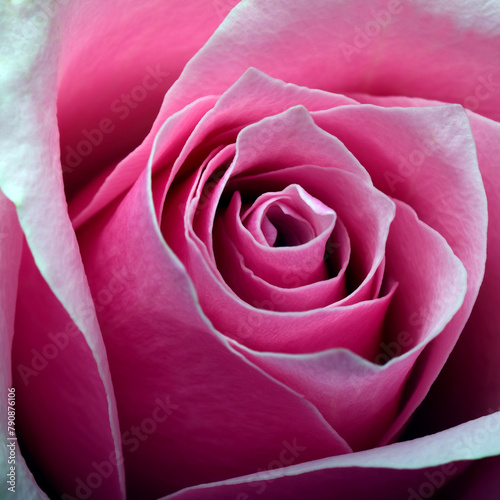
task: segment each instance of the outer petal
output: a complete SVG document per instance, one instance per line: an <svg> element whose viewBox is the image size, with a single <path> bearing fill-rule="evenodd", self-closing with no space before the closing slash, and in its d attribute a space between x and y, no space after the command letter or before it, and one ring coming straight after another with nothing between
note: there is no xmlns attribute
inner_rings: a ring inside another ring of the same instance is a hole
<svg viewBox="0 0 500 500"><path fill-rule="evenodd" d="M467 113L476 146L478 162L487 197L488 215L487 256L485 274L479 293L470 317L448 361L424 402L417 411L413 424L409 431L409 435L423 435L441 430L463 422L492 412L500 408L500 377L498 361L500 357L500 319L497 305L500 296L500 124L469 111ZM398 97L376 97L357 94L356 99L365 103L371 103L388 107L421 107L439 105L439 103L416 98Z"/></svg>
<svg viewBox="0 0 500 500"><path fill-rule="evenodd" d="M395 424L393 432L400 428L420 403L442 368L443 362L452 350L469 316L475 301L483 278L485 258L487 214L486 197L478 166L474 140L466 114L459 105L405 109L399 108L389 109L367 105L363 106L342 107L326 112L313 113L314 120L322 127L342 140L369 172L376 187L405 202L415 210L421 220L433 228L446 239L456 256L461 260L467 271L467 293L462 308L419 360L420 367L426 366L421 372L418 366L413 375L411 396L408 404ZM365 135L363 143L359 139L359 123L370 128L370 134ZM418 311L419 316L425 316L427 311Z"/></svg>
<svg viewBox="0 0 500 500"><path fill-rule="evenodd" d="M500 312L498 306L500 298L500 124L471 113L469 118L476 143L479 163L487 195L489 216L488 229L487 257L485 275L479 294L470 318L448 362L424 404L417 415L416 426L411 433L424 433L433 432L500 409Z"/></svg>
<svg viewBox="0 0 500 500"><path fill-rule="evenodd" d="M500 116L500 68L497 62L500 43L500 10L493 1L479 5L473 0L462 0L451 3L443 1L423 0L406 3L395 0L373 0L368 11L363 0L344 1L304 0L293 1L293 9L289 0L281 0L270 3L265 0L255 0L238 4L209 40L190 62L167 94L152 130L156 133L165 119L200 97L224 92L251 66L289 82L339 93L350 92L365 92L384 95L410 95L463 104L497 120ZM153 133L133 155L144 163L153 139ZM108 203L111 190L100 194L95 209Z"/></svg>
<svg viewBox="0 0 500 500"><path fill-rule="evenodd" d="M58 157L59 153L56 117L56 56L58 52L58 44L50 29L48 16L39 16L38 30L28 37L13 45L12 40L19 36L25 23L29 23L38 12L36 5L9 5L0 8L1 29L0 46L3 69L2 93L0 99L0 147L2 154L0 161L0 186L5 195L16 205L19 222L42 276L70 318L83 333L89 361L97 372L101 385L97 392L98 413L102 416L100 431L103 447L110 453L120 453L117 412L110 377L99 328L93 307L82 311L82 304L92 304L75 238L67 212ZM121 498L124 493L123 469L119 466L113 473L111 481L114 498ZM67 457L68 474L73 475L73 469L79 458L75 455ZM73 437L83 440L86 436L72 427ZM60 404L62 418L65 401L53 404Z"/></svg>
<svg viewBox="0 0 500 500"><path fill-rule="evenodd" d="M0 354L1 358L0 367L0 412L5 417L1 419L0 428L0 436L4 444L1 448L0 457L0 470L3 481L12 464L8 464L9 450L8 444L14 443L13 449L15 456L15 494L27 500L47 500L46 496L37 486L20 452L18 441L8 433L7 414L8 388L12 388L12 371L11 352L14 333L15 300L17 295L18 275L22 246L22 232L17 219L14 205L0 192L0 295L2 299L0 303ZM3 482L2 487L2 492L6 490L10 485ZM16 405L14 409L18 415Z"/></svg>
<svg viewBox="0 0 500 500"><path fill-rule="evenodd" d="M500 68L498 64L498 53L500 45L500 7L494 2L477 2L473 0L459 0L452 2L430 0L402 1L372 0L368 9L365 0L342 1L306 0L280 0L270 3L264 0L239 3L209 41L190 62L164 101L164 110L174 111L202 95L222 92L250 66L256 67L272 76L305 86L337 92L363 92L379 95L399 95L416 96L469 105L482 114L495 119L500 118Z"/></svg>
<svg viewBox="0 0 500 500"><path fill-rule="evenodd" d="M25 246L19 274L19 285L12 355L13 369L13 382L16 392L17 427L20 441L25 447L26 458L33 466L37 480L50 485L54 492L78 497L82 490L81 481L90 483L93 498L106 500L122 498L119 479L123 471L121 447L116 447L110 430L106 387L101 378L94 355L85 338L59 302L39 272L27 247ZM114 277L95 294L98 308L109 307L109 303L124 289L125 279L119 275L119 281ZM93 314L94 304L90 302L81 308L83 316ZM103 345L98 348L98 355L103 356Z"/></svg>
<svg viewBox="0 0 500 500"><path fill-rule="evenodd" d="M169 496L160 500L249 500L255 497L265 500L274 500L281 497L291 500L302 500L306 498L325 500L351 498L358 500L386 499L391 500L429 498L451 479L463 470L469 460L492 456L500 453L500 412L475 420L440 433L415 440L342 456L325 459L275 470L267 470L258 474L207 485L200 485ZM495 496L469 497L465 500L477 499L496 500ZM459 491L458 496L444 496L448 500L461 499ZM480 443L480 449L470 443Z"/></svg>
<svg viewBox="0 0 500 500"><path fill-rule="evenodd" d="M99 172L123 158L142 142L156 117L165 93L182 71L186 63L205 42L238 0L207 2L203 0L146 0L139 3L130 0L92 1L84 2L60 2L44 3L38 7L37 16L56 17L61 31L62 44L59 66L58 116L61 135L61 156L67 192L72 194ZM21 31L37 28L29 25ZM58 4L66 5L59 12Z"/></svg>

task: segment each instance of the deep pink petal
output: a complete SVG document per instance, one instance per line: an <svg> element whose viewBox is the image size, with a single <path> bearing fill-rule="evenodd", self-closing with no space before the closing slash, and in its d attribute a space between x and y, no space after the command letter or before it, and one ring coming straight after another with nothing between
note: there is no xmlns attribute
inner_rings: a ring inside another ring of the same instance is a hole
<svg viewBox="0 0 500 500"><path fill-rule="evenodd" d="M464 470L470 461L497 455L500 451L500 412L441 432L415 440L303 464L275 468L271 463L263 463L261 473L218 483L193 487L169 496L160 500L249 500L255 496L267 500L274 500L284 495L291 500L302 500L307 497L322 500L331 500L333 491L336 498L350 498L358 500L370 500L377 498L392 500L418 500L438 493L443 486ZM460 491L458 496L444 497L448 500L461 500ZM484 497L465 497L470 500ZM494 500L494 496L484 499Z"/></svg>
<svg viewBox="0 0 500 500"><path fill-rule="evenodd" d="M2 298L0 305L0 378L2 382L0 386L0 410L4 416L0 424L0 435L4 444L1 452L0 461L4 476L3 492L13 485L6 482L11 478L6 476L12 462L8 462L12 450L14 459L14 489L12 494L28 500L47 500L46 496L37 485L22 456L16 436L21 436L16 421L18 402L17 393L12 380L12 359L11 355L14 332L14 323L19 269L22 250L22 232L18 222L14 204L7 199L0 190L0 261L0 294ZM12 408L15 412L11 428L8 427L8 408ZM9 388L14 388L15 397L11 401Z"/></svg>
<svg viewBox="0 0 500 500"><path fill-rule="evenodd" d="M16 309L15 331L12 354L13 370L13 381L16 388L16 421L20 438L26 447L28 458L35 464L39 474L60 494L78 495L80 481L86 482L88 477L94 476L90 481L93 496L97 499L122 499L119 479L122 467L121 448L115 449L113 437L108 426L108 397L93 354L86 340L39 273L26 245L19 275L19 288ZM106 306L116 292L111 281L98 292L97 308ZM94 305L89 302L81 305L80 314L87 315L92 314ZM114 277L114 282L123 288L124 278L119 281ZM72 454L71 449L79 450Z"/></svg>
<svg viewBox="0 0 500 500"><path fill-rule="evenodd" d="M498 479L500 476L500 455L488 458L480 459L472 463L453 481L445 488L443 489L442 494L437 500L495 500L500 497L500 483Z"/></svg>

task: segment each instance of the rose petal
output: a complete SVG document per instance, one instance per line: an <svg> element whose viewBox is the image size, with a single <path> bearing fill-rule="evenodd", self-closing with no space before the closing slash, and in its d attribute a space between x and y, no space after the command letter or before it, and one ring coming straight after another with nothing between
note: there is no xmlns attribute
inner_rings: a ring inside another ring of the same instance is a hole
<svg viewBox="0 0 500 500"><path fill-rule="evenodd" d="M487 256L485 276L471 315L443 373L443 377L436 391L441 389L439 407L443 409L436 418L436 428L453 425L485 414L500 408L500 369L498 360L500 359L500 313L498 309L498 300L500 296L500 169L500 124L471 113L469 118L476 145L479 163L488 201L488 231Z"/></svg>
<svg viewBox="0 0 500 500"><path fill-rule="evenodd" d="M301 104L312 110L324 109L356 102L347 97L287 84L273 79L258 70L245 68L245 74L230 89L222 96L213 112L208 115L197 127L198 131L193 137L192 143L197 144L202 143L213 130L232 129L234 133L249 122L257 121L267 116L282 112L292 106ZM159 131L167 120L171 119L177 111L196 102L195 98L172 111L170 103L162 108L149 134L139 148L122 161L104 182L98 182L85 197L85 203L80 202L74 209L70 206L74 224L78 226L129 188L141 173L148 158ZM205 102L208 94L204 94Z"/></svg>
<svg viewBox="0 0 500 500"><path fill-rule="evenodd" d="M419 435L440 430L494 411L500 409L500 374L499 370L500 344L500 318L497 304L500 296L500 180L499 170L500 144L500 125L470 112L469 118L476 145L479 163L488 201L488 238L485 276L471 315L445 367L416 416L415 427L410 433Z"/></svg>
<svg viewBox="0 0 500 500"><path fill-rule="evenodd" d="M128 495L152 498L185 486L257 471L260 463L270 461L283 447L283 441L296 439L305 449L300 461L351 451L344 441L335 433L307 400L274 380L233 351L223 336L214 330L201 312L185 269L163 240L158 225L151 196L149 169L120 204L104 217L96 218L80 230L79 237L87 273L93 290L99 290L117 266L129 269L132 277L129 287L98 314L104 333L120 415L122 432L129 432L123 442L126 460ZM133 428L153 419L167 396L173 406L167 418L157 422L153 436L133 444Z"/></svg>
<svg viewBox="0 0 500 500"><path fill-rule="evenodd" d="M270 500L286 495L286 499L299 500L310 497L320 500L330 500L334 491L337 498L354 498L358 500L370 500L374 498L393 500L407 499L412 500L432 495L442 486L465 468L469 460L475 460L500 454L500 412L432 435L406 442L394 444L365 451L287 467L275 468L269 463L262 463L263 472L217 483L192 487L159 500L211 500L215 498L222 500L249 500L260 490L259 498Z"/></svg>
<svg viewBox="0 0 500 500"><path fill-rule="evenodd" d="M172 0L168 1L146 0L139 5L131 1L109 1L104 3L94 0L83 5L70 3L63 8L56 4L43 7L43 14L56 18L61 29L61 52L59 60L58 118L60 131L61 157L67 194L72 195L106 167L122 159L139 145L148 133L158 113L165 93L179 75L190 58L207 40L237 0L224 0L223 6L198 0Z"/></svg>
<svg viewBox="0 0 500 500"><path fill-rule="evenodd" d="M498 173L498 167L500 127L497 123L469 111L467 113L477 152L478 162L486 192L488 204L488 232L487 255L485 274L479 293L470 317L447 363L423 403L417 411L414 422L408 433L422 435L432 433L483 415L499 408L500 378L497 374L500 344L498 342L500 320L497 316L496 304L500 295L499 257L500 248L499 233L500 177ZM381 106L421 107L439 105L439 103L416 98L400 97L379 97L356 94L355 98L361 102L368 103L372 102Z"/></svg>
<svg viewBox="0 0 500 500"><path fill-rule="evenodd" d="M111 173L105 171L101 177L95 179L76 194L69 203L68 210L75 228L79 227L90 217L108 203L127 190L137 178L147 162L147 156L151 151L140 148L129 155L113 169ZM163 144L165 157L176 158L182 150L193 129L201 119L214 105L217 99L212 96L207 96L192 103L184 109L170 117L163 125L164 136L168 138ZM116 182L112 179L119 177ZM122 170L124 170L123 174L119 174ZM152 144L148 143L150 149Z"/></svg>
<svg viewBox="0 0 500 500"><path fill-rule="evenodd" d="M341 210L344 223L351 228L358 244L360 269L365 274L362 285L351 295L351 301L372 298L379 291L385 241L394 210L393 203L352 172L367 174L334 138L325 134L315 126L306 110L298 106L280 115L266 119L245 129L238 136L238 155L229 169L236 173L235 180L247 187L253 183L258 189L265 177L265 185L272 188L270 178L276 183L275 188L283 189L283 183L296 182L306 186L310 194L327 204L331 198ZM356 328L357 335L343 334L337 338L330 335L335 323L339 332L349 332L357 322L348 318L350 310L346 308L309 311L303 314L280 315L252 308L230 294L204 252L192 240L176 242L178 255L186 265L197 290L204 310L218 330L254 348L286 352L309 352L334 347L350 348L369 357L376 354L373 349L378 343L377 338L389 296L359 306L362 322ZM258 156L250 157L241 153L252 149L263 133L267 136L269 144L280 144L279 148L265 147ZM163 214L166 220L175 219L179 200L170 199L170 209ZM259 169L260 165L271 172L256 174L251 182L245 175ZM290 167L305 161L306 157L324 167L312 166ZM363 210L350 210L353 196ZM229 308L233 311L232 315L220 314ZM363 235L359 234L361 225L364 229ZM346 328L340 328L341 322Z"/></svg>
<svg viewBox="0 0 500 500"><path fill-rule="evenodd" d="M0 364L0 375L2 382L0 389L0 412L5 415L0 424L0 435L4 445L0 454L0 470L9 472L12 462L8 462L10 451L9 444L14 443L15 473L14 489L17 495L28 500L48 500L46 496L37 485L19 449L19 444L9 432L7 416L8 408L8 388L13 387L12 380L12 361L11 357L12 341L14 334L14 321L18 280L18 274L22 249L22 232L18 222L14 205L0 192L0 253L2 257L0 261L0 293L2 297L0 304L0 352L2 357ZM13 410L17 410L17 402L15 398ZM12 485L8 483L2 486L7 489ZM14 417L13 428L17 423Z"/></svg>
<svg viewBox="0 0 500 500"><path fill-rule="evenodd" d="M292 254L284 252L269 256L260 248L256 248L253 255L254 262L252 268L256 268L255 272L266 277L265 281L257 275L248 266L248 248L241 244L237 247L224 228L216 222L215 238L220 249L217 267L227 285L243 300L255 306L281 311L304 311L327 306L343 299L345 295L345 269L349 260L346 259L337 276L308 284L303 283L304 278L310 277L311 266L314 270L319 263L325 265L325 252L334 245L340 239L340 254L342 254L343 246L348 239L346 230L341 221L337 221L332 237L335 243L329 248L327 241L317 241L321 246L314 252L315 247L303 245L297 256L294 251L295 247L286 247L282 250L292 250ZM269 273L273 273L278 280L276 285L269 282ZM269 263L273 263L274 267L267 268ZM289 268L282 264L291 264Z"/></svg>
<svg viewBox="0 0 500 500"><path fill-rule="evenodd" d="M162 112L173 112L202 95L223 93L248 67L253 66L276 78L304 86L336 92L363 92L372 94L416 96L472 106L480 113L494 119L500 119L500 68L497 63L500 32L500 7L492 2L479 5L473 0L453 2L419 0L409 3L399 1L373 0L368 11L363 0L346 1L297 0L291 10L287 0L270 3L263 0L239 3L207 43L194 57L169 92L163 104Z"/></svg>
<svg viewBox="0 0 500 500"><path fill-rule="evenodd" d="M88 361L98 373L100 385L96 387L95 414L100 416L100 426L94 439L102 438L101 446L108 453L119 453L118 419L107 362L97 319L93 310L82 311L82 304L88 304L91 300L75 238L68 216L60 168L56 116L56 67L57 45L49 26L49 17L42 16L36 31L28 33L24 44L11 44L11 40L33 19L33 7L22 4L15 6L10 4L1 11L0 45L1 55L8 81L0 97L0 137L2 152L0 163L0 186L3 192L16 206L19 223L41 273L60 306L82 332L87 346ZM115 498L124 498L123 467L116 467L110 479L107 491ZM62 483L75 479L81 463L77 453L66 457L65 469L72 476L59 478ZM68 432L76 443L87 438L72 425L61 428L61 432ZM64 418L66 401L62 398L53 402L50 411L60 409L60 418ZM53 456L56 461L64 458ZM11 127L14 119L17 127ZM54 431L52 437L60 435ZM31 418L25 413L25 419Z"/></svg>
<svg viewBox="0 0 500 500"><path fill-rule="evenodd" d="M370 364L349 353L335 350L308 355L290 355L253 352L248 349L238 348L240 352L266 372L306 397L315 405L330 424L356 450L377 446L390 427L399 410L400 399L405 383L414 364L426 344L439 335L460 306L465 295L466 279L464 268L441 236L417 219L413 211L402 202L396 201L397 210L395 219L392 224L387 245L387 263L386 274L399 284L391 302L385 324L386 330L399 333L380 343L381 353L374 359L380 363L394 357L385 367ZM420 317L418 322L414 321L415 311L426 311L425 317Z"/></svg>
<svg viewBox="0 0 500 500"><path fill-rule="evenodd" d="M16 391L16 422L20 438L27 447L27 456L36 464L39 475L61 494L77 494L78 479L85 481L89 474L95 474L100 463L107 480L94 487L93 497L102 499L122 498L119 481L120 467L121 448L115 451L112 434L105 424L108 420L108 397L92 352L83 336L40 275L26 246L19 275L20 279L16 313L15 333L12 353L14 380ZM109 290L113 282L97 292L97 296L106 304L114 297ZM81 308L82 313L87 315L93 312L94 306L91 301ZM77 449L78 453L68 454L69 447ZM37 409L35 419L33 409ZM98 301L98 307L103 307Z"/></svg>
<svg viewBox="0 0 500 500"><path fill-rule="evenodd" d="M239 192L235 193L227 211L216 218L216 223L225 224L232 240L244 257L247 266L268 282L281 286L289 286L291 283L283 283L283 273L297 274L301 284L309 284L328 278L328 271L324 259L325 248L334 228L336 217L334 211L315 199L315 203L324 205L325 213L306 213L307 220L289 204L303 208L300 203L304 197L313 199L298 185L289 185L280 193L269 192L262 195L255 202L251 212L240 213L242 208ZM276 211L275 218L288 214L290 220L284 221L283 226L294 226L298 229L289 229L297 243L274 247L278 232L275 226L276 222L269 219L269 213L274 207L282 212ZM268 240L263 232L265 222L275 230L271 233ZM323 224L317 228L312 227L312 223ZM302 228L305 234L299 236Z"/></svg>
<svg viewBox="0 0 500 500"><path fill-rule="evenodd" d="M418 361L421 367L413 372L415 387L406 406L394 426L394 433L399 429L421 402L454 346L472 309L482 280L484 271L487 213L486 198L477 160L474 141L467 116L462 107L453 105L419 108L383 108L376 106L364 106L340 107L330 111L312 113L316 123L338 137L359 160L370 174L376 187L405 202L415 210L419 218L443 236L467 270L467 293L462 308L442 333ZM371 129L360 141L360 125ZM391 440L394 434L390 433L386 439Z"/></svg>

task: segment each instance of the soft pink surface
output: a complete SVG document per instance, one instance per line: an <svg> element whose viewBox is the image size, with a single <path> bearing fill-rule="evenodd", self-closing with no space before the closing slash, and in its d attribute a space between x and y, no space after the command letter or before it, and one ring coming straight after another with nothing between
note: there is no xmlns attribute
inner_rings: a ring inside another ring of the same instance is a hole
<svg viewBox="0 0 500 500"><path fill-rule="evenodd" d="M42 276L34 272L33 288L20 287L15 360L29 360L29 348L20 335L33 335L33 345L43 346L39 331L74 322L82 333L37 378L42 386L51 380L53 397L71 402L57 416L64 422L53 433L81 446L82 454L70 454L63 466L80 471L93 459L120 449L115 389L122 433L153 415L155 397L168 397L180 407L127 460L130 494L149 499L160 494L168 471L168 488L253 472L279 457L286 439L307 447L296 462L345 453L339 457L278 470L279 479L267 483L263 498L285 493L291 498L337 494L359 498L408 496L408 484L417 487L429 478L421 473L395 468L422 469L455 460L474 459L499 453L499 431L479 435L498 414L416 441L353 454L311 402L255 367L274 356L239 346L216 333L203 314L184 267L164 243L157 222L170 173L159 172L163 186L150 193L149 176L142 174L157 132L167 118L191 103L194 112L175 115L170 122L174 137L163 128L156 146L163 156L153 168L172 167L175 174L195 146L215 139L202 132L235 127L223 140L230 143L241 126L300 103L310 110L317 124L338 136L367 168L376 187L412 206L421 222L401 209L415 226L426 223L441 234L467 269L468 292L459 313L441 333L441 326L460 299L447 293L433 307L417 311L416 336L429 341L406 387L406 405L384 441L391 442L425 394L452 349L472 307L482 278L486 224L484 195L476 164L476 152L465 114L453 107L406 110L348 106L354 100L273 82L268 101L256 103L249 88L235 87L234 102L221 100L222 122L216 109L205 121L201 120L220 95L251 65L285 80L327 90L410 95L466 104L478 100L477 112L498 120L500 92L485 93L484 80L498 90L499 11L491 1L480 6L468 0L449 3L419 0L409 5L391 1L391 20L367 46L347 56L345 45L390 4L375 0L369 13L364 2L295 2L293 10L285 0L242 2L194 59L168 93L159 116L145 142L104 182L105 175L93 180L70 208L77 226L136 183L126 198L79 232L90 286L95 294L106 288L118 264L129 271L130 284L97 314L77 307L89 303L90 296L67 214L58 161L54 63L57 43L49 44L53 51L33 73L44 78L23 76L18 83L23 113L5 113L20 119L22 134L12 142L27 149L21 161L10 163L0 171L1 189L16 203L19 221L27 241L21 277L30 275L28 245ZM116 9L114 3L91 3L84 9L71 6L62 18L64 46L59 73L59 116L63 148L105 117L113 97L141 82L145 74L135 59L154 64L159 42L172 65L162 84L167 89L183 65L217 25L218 6L197 1L179 9L183 23L169 17L169 34L158 42L158 31L166 26L158 10L172 5L149 2L147 8ZM496 304L498 300L498 153L498 124L469 114L490 213L487 274L470 321L425 410L432 419L443 403L451 409L439 418L438 429L498 409L498 321ZM158 89L138 109L138 127L132 131L125 120L118 124L129 139L121 143L118 133L101 144L104 166L135 148L152 121L162 95ZM380 334L389 292L385 297L354 306L338 319L348 332L356 324L375 338ZM17 244L5 251L5 294L15 294L21 234L9 208L7 234ZM198 488L175 498L232 498L240 492L255 493L255 484ZM415 137L440 143L426 156L425 167L401 171L400 154L412 154ZM99 423L100 443L81 443L87 429L78 431L78 407L89 402ZM67 396L72 387L62 374L69 370L89 370L92 376L80 399ZM123 499L123 471L119 467L98 495ZM37 292L44 295L43 324L32 325L28 313L21 315ZM313 354L294 358L304 364L304 372L293 372L297 385L306 389L308 362L327 380ZM468 498L484 495L498 464L493 460L474 477L483 478L481 490L467 490ZM6 300L1 318L8 334L1 344L9 351L14 306ZM404 367L421 346L377 370L385 374ZM88 180L89 170L71 171L68 186ZM286 355L272 366L276 376L289 376ZM40 402L36 416L49 425L57 424ZM452 274L453 259L448 254L436 270ZM54 455L44 462L48 472L56 469L64 458ZM188 248L198 251L208 235L195 239L193 230ZM393 400L376 417L379 424L396 408ZM464 435L472 436L473 447L455 446ZM181 148L197 122L198 130L181 155ZM270 337L288 329L285 323L267 331ZM65 488L72 479L59 475L55 486ZM24 394L37 399L32 378ZM218 159L228 159L234 151L222 148ZM252 315L251 333L263 326ZM415 296L429 300L422 288L415 287ZM101 326L114 383L110 379ZM192 155L187 162L194 171L197 157ZM26 421L26 433L39 431ZM231 123L238 112L245 122ZM187 46L176 43L188 33ZM28 477L25 487L36 497ZM256 82L251 71L246 87ZM314 349L330 347L321 341ZM378 288L382 273L373 280ZM318 334L326 340L327 328ZM110 55L119 48L120 58Z"/></svg>
<svg viewBox="0 0 500 500"><path fill-rule="evenodd" d="M164 243L157 224L150 193L149 178L146 171L120 205L102 221L83 227L79 234L83 257L92 289L99 290L116 268L125 267L131 277L126 290L98 314L103 330L117 398L122 433L153 414L156 398L167 398L177 407L150 439L143 441L135 452L128 453L124 446L129 493L136 498L151 498L184 486L253 472L282 452L284 439L307 448L298 458L300 462L350 451L349 447L330 427L312 404L292 390L277 382L234 352L223 337L210 327L196 303L191 283L178 259Z"/></svg>
<svg viewBox="0 0 500 500"><path fill-rule="evenodd" d="M363 351L363 342L373 342L378 349L381 330L370 330L376 322L362 310L382 304L384 299L293 315L250 309L233 296L218 274L206 247L190 225L199 215L185 208L194 194L201 198L194 146L211 133L209 117L202 119L177 159L164 148L168 122L159 134L149 167L159 172L153 180L153 192L162 193L161 183L176 187L171 195L167 192L162 217L164 235L188 271L204 312L217 328L230 336L248 322L253 331L237 339L248 347L230 343L212 329L195 303L190 283L176 255L162 243L156 214L158 210L145 173L122 202L80 230L79 239L92 289L97 290L115 266L125 266L134 277L126 291L98 315L105 335L123 431L153 413L155 398L167 394L178 407L165 425L128 458L129 486L134 493L147 474L152 485L143 498L162 493L155 486L165 467L173 472L168 489L245 474L279 453L280 436L289 433L309 444L300 461L349 451L342 437L355 449L371 447L399 432L399 426L407 420L411 406L424 397L432 374L411 392L404 388L418 355L427 347L441 366L452 341L443 340L446 349L431 350L464 299L466 274L442 235L418 219L414 209L448 236L458 253L464 246L463 259L470 270L468 293L472 295L480 277L481 248L477 241L467 242L456 231L457 220L450 211L435 222L425 204L439 199L441 175L450 163L461 175L448 175L455 186L448 210L461 210L455 200L462 196L477 200L470 211L461 214L460 225L477 231L478 241L484 228L484 200L466 117L450 106L413 110L390 110L352 105L311 114L322 129L334 129L376 180L396 168L398 155L409 155L414 147L401 131L416 129L432 135L437 113L443 131L454 129L455 148L449 153L440 141L439 159L432 164L434 169L419 170L421 197L412 191L406 197L412 208L375 190L362 167L316 125L302 106L245 128L237 137L236 150L227 145L231 138L219 125L218 134L226 140L203 164L213 173L236 153L236 159L209 194L208 205L213 207L225 186L255 191L257 185L268 191L284 189L287 184L299 183L309 194L331 208L344 223L364 273L373 274L385 257L385 279L397 285L385 325L391 333L381 340L393 343L404 329L411 339L398 348L401 355L381 368L343 350L304 355L328 347L320 342L333 342L330 347L344 346L372 358L378 351ZM389 134L394 137L400 135L393 149L388 148L381 167L370 153ZM292 423L277 408L290 408L298 394L304 394ZM259 413L250 411L246 397L259 391ZM276 340L282 343L275 351L297 353L288 355L265 353ZM302 156L315 157L320 166L302 165ZM358 196L354 212L343 196ZM156 457L146 468L138 470L146 455ZM226 411L238 418L233 429L227 421ZM380 229L392 221L395 205L397 214L389 232ZM259 144L259 149L251 156L240 154ZM330 151L349 160L337 164ZM307 432L300 425L302 418L311 419ZM363 224L361 214L380 223ZM402 396L407 403L406 412L399 414ZM151 395L144 404L144 380ZM272 149L256 141L266 136ZM364 340L351 334L353 329L363 333ZM166 177L159 169L173 166ZM221 321L236 321L235 326L221 325ZM178 210L187 211L184 217L175 216ZM360 122L371 131L364 134ZM162 460L160 450L169 450ZM172 174L183 174L177 182ZM452 340L459 333L451 329ZM369 127L371 120L379 127Z"/></svg>
<svg viewBox="0 0 500 500"><path fill-rule="evenodd" d="M16 388L16 426L28 450L28 455L38 466L39 472L59 494L75 495L79 477L84 482L89 474L96 474L95 464L109 463L104 470L107 477L93 493L93 499L121 498L119 475L123 468L122 460L117 461L121 447L116 451L109 425L107 394L88 343L49 288L36 267L27 247L25 245L19 275L19 286L16 310L15 333L12 352L13 382ZM86 315L93 314L93 304L82 304L81 312Z"/></svg>
<svg viewBox="0 0 500 500"><path fill-rule="evenodd" d="M0 295L2 299L0 303L0 374L2 382L0 389L0 409L4 417L0 424L0 433L3 443L1 461L7 471L7 460L11 449L8 445L14 443L15 469L15 494L27 500L47 500L46 496L38 487L19 449L19 443L11 438L22 435L17 428L16 418L20 416L19 408L18 387L14 387L14 406L8 406L8 389L13 387L12 373L14 364L11 356L14 333L15 313L17 289L19 280L18 275L22 251L22 231L18 222L14 204L0 192L0 274L2 278L0 282ZM13 437L8 426L8 408L13 409L15 413L13 423L16 433ZM12 485L5 482L2 487L6 489Z"/></svg>
<svg viewBox="0 0 500 500"><path fill-rule="evenodd" d="M103 2L92 0L83 5L71 4L63 8L61 28L64 41L59 62L58 121L61 134L61 155L67 192L72 196L102 170L126 156L140 144L154 122L166 91L177 78L190 58L200 49L237 1L209 2L202 0L171 0L167 1L147 0L138 4L132 1L114 0ZM89 141L89 136L94 137L90 154L80 154L81 161L72 160L70 151L87 151L79 146L84 141ZM142 160L147 160L147 153Z"/></svg>
<svg viewBox="0 0 500 500"><path fill-rule="evenodd" d="M479 294L470 317L446 365L417 414L417 429L418 434L435 432L477 417L500 410L500 377L498 373L498 359L500 355L500 321L496 305L500 294L500 267L499 263L500 249L500 198L500 177L498 173L500 166L500 125L468 110L467 115L474 138L479 166L488 202L488 231L487 256L485 274ZM390 107L395 106L410 107L431 105L423 99L383 97L375 98L371 96L357 94L356 99L366 103L374 102L378 105Z"/></svg>

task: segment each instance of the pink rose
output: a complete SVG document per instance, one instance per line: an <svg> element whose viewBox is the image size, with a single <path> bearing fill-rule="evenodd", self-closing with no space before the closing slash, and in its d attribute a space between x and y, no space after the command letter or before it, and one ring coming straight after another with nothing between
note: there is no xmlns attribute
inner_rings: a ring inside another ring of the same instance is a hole
<svg viewBox="0 0 500 500"><path fill-rule="evenodd" d="M500 379L499 375L500 191L500 9L492 3L384 0L340 2L244 0L229 13L235 2L61 2L13 5L0 7L0 57L4 70L0 107L3 145L0 175L3 391L1 396L4 485L21 498L231 500L270 499L496 499L500 494Z"/></svg>

